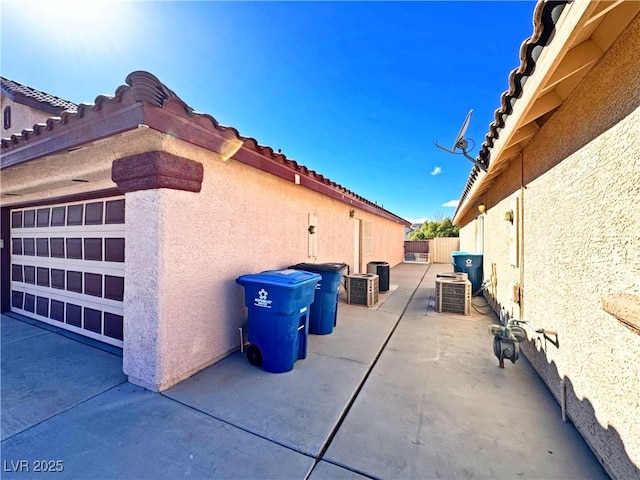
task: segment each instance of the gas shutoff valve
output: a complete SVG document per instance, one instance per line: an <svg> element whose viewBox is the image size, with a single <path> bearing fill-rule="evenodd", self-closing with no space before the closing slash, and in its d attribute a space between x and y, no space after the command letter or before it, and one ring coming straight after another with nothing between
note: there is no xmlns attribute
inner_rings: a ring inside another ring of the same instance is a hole
<svg viewBox="0 0 640 480"><path fill-rule="evenodd" d="M525 341L527 337L525 330L510 319L506 311L503 308L500 313L500 325L493 325L489 326L489 332L494 336L493 345L494 353L498 359L500 368L504 368L504 359L507 359L514 363L518 360L520 351L519 342Z"/></svg>

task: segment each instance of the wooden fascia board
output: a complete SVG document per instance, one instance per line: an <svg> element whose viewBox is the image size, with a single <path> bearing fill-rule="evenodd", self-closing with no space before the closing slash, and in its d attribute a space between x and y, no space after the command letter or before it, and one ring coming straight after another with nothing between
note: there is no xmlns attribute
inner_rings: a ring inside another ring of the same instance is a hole
<svg viewBox="0 0 640 480"><path fill-rule="evenodd" d="M588 40L570 50L565 56L562 62L550 78L542 92L544 94L551 91L558 84L567 78L585 69L589 68L602 56L603 52L594 41Z"/></svg>
<svg viewBox="0 0 640 480"><path fill-rule="evenodd" d="M520 126L527 123L524 119L536 103L541 92L562 62L567 46L571 44L571 40L577 33L581 25L589 16L589 12L596 7L589 2L572 2L566 6L557 24L555 34L551 43L544 48L536 62L535 72L528 78L521 98L515 102L512 113L507 119L498 139L494 143L492 150L492 156L500 155L500 151L508 145L510 139Z"/></svg>
<svg viewBox="0 0 640 480"><path fill-rule="evenodd" d="M554 37L550 44L545 47L536 61L536 67L534 72L528 79L521 97L514 104L512 113L508 117L498 139L496 139L491 150L491 159L488 172L492 171L493 159L502 157L504 150L512 144L511 139L517 130L527 122L523 121L533 107L542 90L561 63L566 52L581 28L596 8L597 4L585 1L568 3L556 25ZM475 200L476 195L487 174L481 172L454 217L454 223L462 219Z"/></svg>
<svg viewBox="0 0 640 480"><path fill-rule="evenodd" d="M535 99L525 115L521 117L519 121L521 125L526 125L558 107L562 104L562 98L554 91L552 91Z"/></svg>
<svg viewBox="0 0 640 480"><path fill-rule="evenodd" d="M12 149L3 153L0 162L0 169L2 169L41 157L58 153L67 150L78 148L88 143L136 128L143 121L143 109L141 104L137 103L114 111L98 115L88 120L81 120L74 124L77 120L73 118L68 120L72 125L55 124L52 132L44 131L41 138L37 138L36 133L31 134L35 139L28 140L24 146Z"/></svg>
<svg viewBox="0 0 640 480"><path fill-rule="evenodd" d="M27 96L22 93L17 92L9 97L14 103L17 103L39 111L54 115L60 115L61 112L65 110L65 108L60 106L58 107L52 105L46 102L40 101L34 98Z"/></svg>
<svg viewBox="0 0 640 480"><path fill-rule="evenodd" d="M279 177L291 182L295 182L295 176L300 175L300 185L359 209L407 226L409 223L389 212L357 198L339 187L327 184L314 178L312 173L305 173L304 168L297 169L293 166L282 163L250 148L244 141L235 137L235 132L229 138L221 131L199 125L181 114L146 104L143 123L151 128L170 135L192 144L222 155L226 159L232 159Z"/></svg>
<svg viewBox="0 0 640 480"><path fill-rule="evenodd" d="M305 187L329 197L337 200L359 209L393 221L405 225L409 225L404 220L383 209L370 204L357 198L339 187L328 184L316 179L310 174L305 173L301 170L299 171L286 165L278 163L265 157L261 154L243 145L233 157L236 160L295 183L295 174L299 175L300 179L300 186Z"/></svg>
<svg viewBox="0 0 640 480"><path fill-rule="evenodd" d="M467 211L474 200L486 177L487 177L487 172L480 170L476 179L471 188L466 196L462 205L458 209L453 218L452 223L455 225L464 226L459 224L460 220L464 217Z"/></svg>
<svg viewBox="0 0 640 480"><path fill-rule="evenodd" d="M585 27L600 19L605 15L618 6L623 3L623 0L618 0L614 1L600 1L598 5L593 13L585 23Z"/></svg>
<svg viewBox="0 0 640 480"><path fill-rule="evenodd" d="M510 148L510 147L526 140L532 137L538 132L539 128L534 122L530 122L521 126L514 134L506 148Z"/></svg>
<svg viewBox="0 0 640 480"><path fill-rule="evenodd" d="M602 19L592 37L592 39L604 52L611 46L621 33L633 20L640 12L640 2L633 0L627 0L616 5L616 8L608 11L606 16Z"/></svg>
<svg viewBox="0 0 640 480"><path fill-rule="evenodd" d="M494 162L494 168L490 170L490 175L496 173L500 166L501 170L505 168L504 164L509 161L522 150L522 146L519 144L514 144L507 148L502 151L502 155Z"/></svg>

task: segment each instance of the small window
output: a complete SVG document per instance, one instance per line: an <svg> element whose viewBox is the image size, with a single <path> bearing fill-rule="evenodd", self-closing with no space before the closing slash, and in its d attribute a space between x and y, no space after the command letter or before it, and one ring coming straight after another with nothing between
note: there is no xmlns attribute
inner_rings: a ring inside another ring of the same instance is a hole
<svg viewBox="0 0 640 480"><path fill-rule="evenodd" d="M7 130L11 128L11 106L6 106L3 112L3 126L5 130Z"/></svg>

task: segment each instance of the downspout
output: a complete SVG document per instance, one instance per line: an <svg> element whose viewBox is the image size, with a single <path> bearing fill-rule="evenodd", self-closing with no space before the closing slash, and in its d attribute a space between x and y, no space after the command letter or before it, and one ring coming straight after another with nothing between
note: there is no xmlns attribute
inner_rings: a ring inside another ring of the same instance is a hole
<svg viewBox="0 0 640 480"><path fill-rule="evenodd" d="M520 283L519 292L519 301L520 299L519 309L520 319L524 319L524 304L525 300L524 289L524 248L525 244L524 237L525 237L524 230L524 194L525 190L524 169L524 156L521 150L519 153L521 162L521 177L520 198L519 227L520 233L519 258L520 274L519 285Z"/></svg>

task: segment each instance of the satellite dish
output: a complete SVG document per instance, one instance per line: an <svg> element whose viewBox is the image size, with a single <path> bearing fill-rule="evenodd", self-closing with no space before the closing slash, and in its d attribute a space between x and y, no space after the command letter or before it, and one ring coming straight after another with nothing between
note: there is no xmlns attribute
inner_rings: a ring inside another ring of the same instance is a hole
<svg viewBox="0 0 640 480"><path fill-rule="evenodd" d="M469 155L467 149L468 151L469 144L468 140L464 138L464 136L469 125L471 117L473 113L473 109L471 109L467 115L456 137L452 148L448 149L438 144L437 141L434 142L437 147L449 153L453 154L457 154L456 150L458 149L461 150L463 155L469 160L484 171L488 171L487 170L486 166Z"/></svg>
<svg viewBox="0 0 640 480"><path fill-rule="evenodd" d="M457 147L465 151L469 143L464 139L464 134L465 134L470 122L471 117L473 113L473 109L471 109L467 115L456 138L451 150L454 151Z"/></svg>

